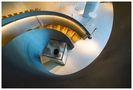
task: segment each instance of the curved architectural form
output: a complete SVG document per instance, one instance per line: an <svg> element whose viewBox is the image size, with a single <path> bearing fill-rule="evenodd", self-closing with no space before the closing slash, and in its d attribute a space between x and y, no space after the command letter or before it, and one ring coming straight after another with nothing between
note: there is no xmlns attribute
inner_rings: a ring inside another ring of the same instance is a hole
<svg viewBox="0 0 133 90"><path fill-rule="evenodd" d="M112 3L98 3L98 6L95 12L91 11L92 16L93 15L95 14L95 17L88 17L84 17L83 12L85 13L85 16L87 16L87 12L89 11L89 8L87 9L88 6L85 9L85 5L84 3L78 3L80 4L76 5L73 3L62 3L52 4L54 5L52 6L57 8L51 10L49 4L45 7L38 6L38 8L34 9L29 8L27 3L21 3L27 6L26 11L17 13L13 12L15 14L8 14L8 16L4 15L2 21L2 39L3 59L5 62L9 62L13 64L15 66L32 73L34 74L41 75L57 76L64 75L70 75L75 73L78 72L86 67L93 62L102 51L106 45L109 39L112 30L113 20L113 7ZM17 8L11 8L13 9L17 11ZM13 55L16 55L16 58L14 59ZM66 6L70 6L69 8ZM91 4L85 4L89 5ZM6 8L5 11L7 10Z"/></svg>
<svg viewBox="0 0 133 90"><path fill-rule="evenodd" d="M59 28L58 32L59 30L60 32L60 24L61 25L69 28L70 29L66 31L66 32L70 30L71 28L71 32L72 30L75 34L75 38L77 35L77 40L75 39L73 40L74 42L81 38L84 39L88 37L90 38L90 33L88 32L84 26L77 21L70 17L60 13L47 11L30 11L32 12L27 12L13 16L8 17L3 19L2 21L2 25L5 25L3 26L7 25L8 28L8 24L13 22L19 20L27 18L27 19L32 17L33 20L35 20L31 22L36 22L37 26L38 27L33 26L35 27L31 29L38 28L42 28L40 27L45 26L51 24L55 24L59 25L59 27L57 27L58 28ZM7 43L8 42L10 41L7 41L7 37L8 38L11 36L4 36L4 33L3 35L4 39L5 39L5 37L7 42L3 42L3 44ZM28 30L32 28L24 27ZM28 23L31 21L27 22L29 21L26 22ZM11 29L7 30L10 31L10 30ZM24 28L23 31L25 31ZM23 23L22 21L21 24ZM71 38L73 35L70 37ZM20 32L19 34L21 34ZM56 27L55 28L56 29Z"/></svg>

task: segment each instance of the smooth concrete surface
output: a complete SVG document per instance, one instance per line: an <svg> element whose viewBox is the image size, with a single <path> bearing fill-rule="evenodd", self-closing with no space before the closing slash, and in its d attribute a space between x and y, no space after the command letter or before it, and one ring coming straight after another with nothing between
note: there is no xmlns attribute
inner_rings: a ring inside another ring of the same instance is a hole
<svg viewBox="0 0 133 90"><path fill-rule="evenodd" d="M7 46L5 45L9 43L7 42L9 42L17 36L29 30L31 30L39 26L40 26L38 22L39 21L37 21L35 16L32 16L30 17L18 20L7 25L2 27L2 46Z"/></svg>
<svg viewBox="0 0 133 90"><path fill-rule="evenodd" d="M2 61L3 69L2 67L3 82L2 86L5 87L121 87L131 87L131 3L122 3L118 2L120 3L114 3L114 19L113 30L110 39L107 44L106 46L98 58L88 67L77 73L71 75L60 77L52 78L44 75L43 77L40 77L36 75L32 75L31 73L18 69L12 65L9 64Z"/></svg>

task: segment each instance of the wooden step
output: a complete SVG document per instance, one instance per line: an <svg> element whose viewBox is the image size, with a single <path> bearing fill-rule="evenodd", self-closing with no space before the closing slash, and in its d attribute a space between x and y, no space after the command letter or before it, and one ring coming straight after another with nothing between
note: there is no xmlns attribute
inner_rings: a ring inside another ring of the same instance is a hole
<svg viewBox="0 0 133 90"><path fill-rule="evenodd" d="M75 33L72 38L71 38L73 42L75 42L81 39L79 35L76 33Z"/></svg>
<svg viewBox="0 0 133 90"><path fill-rule="evenodd" d="M70 28L66 34L69 38L73 38L71 37L73 36L75 32L72 30Z"/></svg>
<svg viewBox="0 0 133 90"><path fill-rule="evenodd" d="M50 24L46 26L46 28L53 29L53 25Z"/></svg>
<svg viewBox="0 0 133 90"><path fill-rule="evenodd" d="M64 26L59 25L55 25L49 24L50 25L40 26L38 27L41 28L46 28L53 29L59 31L63 33L71 39L74 43L82 38L76 33L76 32L69 28Z"/></svg>
<svg viewBox="0 0 133 90"><path fill-rule="evenodd" d="M60 31L61 26L59 25L57 25L55 29L58 31Z"/></svg>
<svg viewBox="0 0 133 90"><path fill-rule="evenodd" d="M61 30L62 33L66 34L68 30L68 28L67 27L63 27Z"/></svg>

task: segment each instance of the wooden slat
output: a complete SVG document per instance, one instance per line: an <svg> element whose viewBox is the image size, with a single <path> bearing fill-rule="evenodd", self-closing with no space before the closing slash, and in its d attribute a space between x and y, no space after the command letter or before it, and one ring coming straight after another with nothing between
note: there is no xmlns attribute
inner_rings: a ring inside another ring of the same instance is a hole
<svg viewBox="0 0 133 90"><path fill-rule="evenodd" d="M72 41L75 42L81 39L80 37L76 32L72 38Z"/></svg>
<svg viewBox="0 0 133 90"><path fill-rule="evenodd" d="M75 32L73 30L69 29L69 30L66 34L69 38L73 38L71 37L73 36Z"/></svg>

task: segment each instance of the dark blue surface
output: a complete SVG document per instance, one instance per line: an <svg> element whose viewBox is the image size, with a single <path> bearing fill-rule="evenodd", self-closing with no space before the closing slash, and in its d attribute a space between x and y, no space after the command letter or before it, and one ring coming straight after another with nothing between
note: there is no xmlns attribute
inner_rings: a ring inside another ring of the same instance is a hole
<svg viewBox="0 0 133 90"><path fill-rule="evenodd" d="M49 72L41 62L40 57L41 54L48 43L50 39L55 39L60 40L66 42L67 42L68 46L74 47L73 46L73 45L68 37L62 33L55 30L49 29L36 29L24 33L15 38L11 41L2 49L3 59L5 63L13 64L14 67L15 65L17 69L21 68L22 70L36 74L43 75L47 74L48 75L53 75L53 74Z"/></svg>
<svg viewBox="0 0 133 90"><path fill-rule="evenodd" d="M3 60L6 60L6 62L9 62L13 64L19 68L22 68L24 70L35 73L48 73L47 71L41 63L40 61L40 57L39 57L44 47L47 45L49 38L48 30L33 30L28 32L27 32L23 34L22 34L16 38L12 40L8 45L7 43L7 46L3 48L3 56L4 54Z"/></svg>

